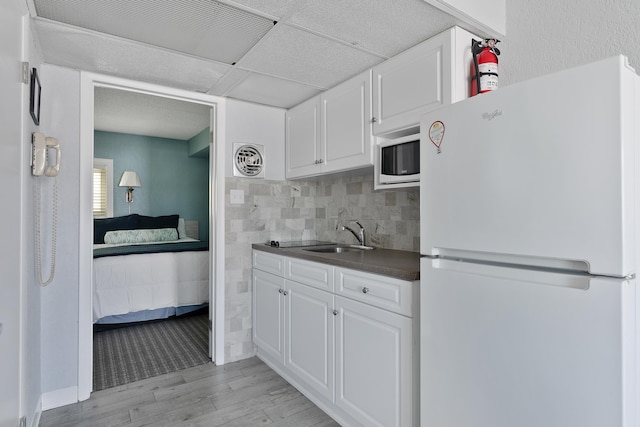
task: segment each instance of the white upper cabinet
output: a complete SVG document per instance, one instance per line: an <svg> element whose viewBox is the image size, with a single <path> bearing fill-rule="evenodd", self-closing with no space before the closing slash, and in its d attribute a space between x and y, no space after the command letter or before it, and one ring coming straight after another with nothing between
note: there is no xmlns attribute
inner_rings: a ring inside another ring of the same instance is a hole
<svg viewBox="0 0 640 427"><path fill-rule="evenodd" d="M287 111L286 116L286 178L310 176L318 173L319 167L319 160L321 155L320 148L320 97L315 97L306 101Z"/></svg>
<svg viewBox="0 0 640 427"><path fill-rule="evenodd" d="M472 30L490 37L504 37L506 33L506 0L487 0L480 2L476 0L423 0L426 2L466 23Z"/></svg>
<svg viewBox="0 0 640 427"><path fill-rule="evenodd" d="M373 166L373 135L379 135L419 126L420 115L441 106L469 97L472 58L471 49L471 39L477 37L457 26L446 31L315 97L289 109L286 115L286 179L309 177Z"/></svg>
<svg viewBox="0 0 640 427"><path fill-rule="evenodd" d="M477 37L458 27L454 27L388 60L373 68L373 134L378 135L418 126L420 117L424 113L444 105L459 101L468 97L470 93L470 76L472 60L471 39Z"/></svg>
<svg viewBox="0 0 640 427"><path fill-rule="evenodd" d="M289 110L286 116L286 175L288 179L306 177L360 168L373 165L371 125L371 71L369 70Z"/></svg>
<svg viewBox="0 0 640 427"><path fill-rule="evenodd" d="M371 113L371 70L357 76L326 92L321 95L322 133L323 163L324 171L329 172L352 169L373 165L372 148Z"/></svg>

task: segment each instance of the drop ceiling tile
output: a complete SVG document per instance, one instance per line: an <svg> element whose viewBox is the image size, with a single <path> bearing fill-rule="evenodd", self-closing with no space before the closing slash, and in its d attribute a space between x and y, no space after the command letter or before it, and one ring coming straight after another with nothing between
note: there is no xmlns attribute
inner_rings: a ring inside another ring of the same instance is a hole
<svg viewBox="0 0 640 427"><path fill-rule="evenodd" d="M273 25L273 20L212 0L35 0L36 9L38 16L75 26L191 54L198 55L229 64L235 62L269 31Z"/></svg>
<svg viewBox="0 0 640 427"><path fill-rule="evenodd" d="M251 73L238 84L225 94L226 96L237 99L284 108L289 108L321 92L321 89L298 83L260 74Z"/></svg>
<svg viewBox="0 0 640 427"><path fill-rule="evenodd" d="M273 75L317 87L328 88L382 61L380 57L351 48L342 44L284 24L279 24L246 55L237 64L242 68L252 70L262 74Z"/></svg>
<svg viewBox="0 0 640 427"><path fill-rule="evenodd" d="M452 17L421 0L324 0L307 3L292 14L287 22L324 34L330 35L338 39L377 53L387 57L391 57L424 40L459 23Z"/></svg>
<svg viewBox="0 0 640 427"><path fill-rule="evenodd" d="M159 48L125 40L115 37L105 37L97 33L55 23L50 21L35 19L34 26L42 48L45 62L70 68L107 74L189 90L206 92L231 68L227 65L200 59Z"/></svg>
<svg viewBox="0 0 640 427"><path fill-rule="evenodd" d="M229 90L230 90L250 74L250 72L234 67L229 71L219 80L215 84L208 92L210 94L220 96L226 96Z"/></svg>
<svg viewBox="0 0 640 427"><path fill-rule="evenodd" d="M280 19L284 17L304 3L304 0L271 0L267 1L261 0L223 0L223 2L232 5L236 4Z"/></svg>
<svg viewBox="0 0 640 427"><path fill-rule="evenodd" d="M260 25L254 28L253 34L247 30L246 26L238 25L223 25L213 24L208 31L202 34L196 46L192 49L185 51L194 55L215 60L229 64L234 64L260 40L273 26L273 22L269 20L259 24L267 23L267 25Z"/></svg>

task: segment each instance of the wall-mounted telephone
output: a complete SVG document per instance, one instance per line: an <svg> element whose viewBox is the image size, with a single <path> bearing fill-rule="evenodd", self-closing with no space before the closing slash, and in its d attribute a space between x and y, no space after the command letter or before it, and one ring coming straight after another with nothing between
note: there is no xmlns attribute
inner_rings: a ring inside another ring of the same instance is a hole
<svg viewBox="0 0 640 427"><path fill-rule="evenodd" d="M42 276L42 269L41 260L42 256L41 221L41 207L42 189L44 182L39 179L35 179L34 187L35 242L36 260L36 273L38 281L41 285L45 286L52 282L55 274L56 250L57 206L57 179L53 179L53 196L51 202L51 208L52 210L50 218L51 222L51 259L49 276L45 281ZM31 160L32 174L37 177L38 176L57 177L60 170L60 161L61 153L59 141L55 138L51 137L45 137L41 132L35 132L32 136L32 156ZM55 152L55 163L51 163L49 155L51 151Z"/></svg>
<svg viewBox="0 0 640 427"><path fill-rule="evenodd" d="M59 141L55 138L51 137L45 137L41 132L34 132L32 138L32 174L35 176L45 175L46 176L53 177L58 175L60 167L60 161L61 153ZM55 163L51 164L48 160L50 150L55 151Z"/></svg>

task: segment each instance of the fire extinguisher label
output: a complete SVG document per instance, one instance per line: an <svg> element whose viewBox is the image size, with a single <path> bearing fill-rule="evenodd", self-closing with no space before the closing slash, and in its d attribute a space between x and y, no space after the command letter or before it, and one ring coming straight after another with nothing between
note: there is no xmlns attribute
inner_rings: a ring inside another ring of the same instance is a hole
<svg viewBox="0 0 640 427"><path fill-rule="evenodd" d="M480 90L481 92L494 90L498 88L498 76L493 74L486 74L480 76Z"/></svg>
<svg viewBox="0 0 640 427"><path fill-rule="evenodd" d="M478 65L479 73L498 73L498 64L493 62L486 62L484 63L479 63Z"/></svg>

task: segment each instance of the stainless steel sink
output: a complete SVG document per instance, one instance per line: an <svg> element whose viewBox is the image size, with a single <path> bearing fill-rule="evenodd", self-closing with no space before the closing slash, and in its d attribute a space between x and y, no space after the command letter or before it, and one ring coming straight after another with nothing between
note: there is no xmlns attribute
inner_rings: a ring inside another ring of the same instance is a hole
<svg viewBox="0 0 640 427"><path fill-rule="evenodd" d="M359 251L373 250L374 248L370 246L364 246L354 245L352 246L335 246L327 247L309 248L304 250L312 252L321 253L339 253Z"/></svg>
<svg viewBox="0 0 640 427"><path fill-rule="evenodd" d="M350 251L354 251L355 249L344 247L324 247L326 248L322 248L304 249L307 251L321 253L341 253Z"/></svg>

